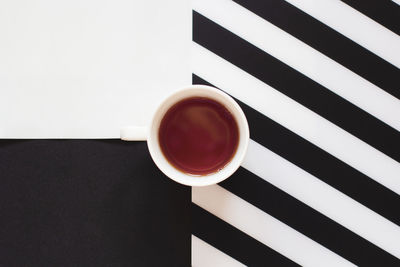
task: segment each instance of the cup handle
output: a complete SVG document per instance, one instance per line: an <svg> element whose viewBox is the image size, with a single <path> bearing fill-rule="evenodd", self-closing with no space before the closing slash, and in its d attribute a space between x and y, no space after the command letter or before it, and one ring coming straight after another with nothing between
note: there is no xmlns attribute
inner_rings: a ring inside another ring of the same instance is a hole
<svg viewBox="0 0 400 267"><path fill-rule="evenodd" d="M125 141L146 141L147 139L148 131L147 127L141 126L127 126L129 127L125 127L121 128L120 133L120 138Z"/></svg>

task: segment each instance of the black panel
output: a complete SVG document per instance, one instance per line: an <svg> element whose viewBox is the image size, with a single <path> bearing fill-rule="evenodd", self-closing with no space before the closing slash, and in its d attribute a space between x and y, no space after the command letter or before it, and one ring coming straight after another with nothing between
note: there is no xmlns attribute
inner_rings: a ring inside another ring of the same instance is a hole
<svg viewBox="0 0 400 267"><path fill-rule="evenodd" d="M117 140L54 140L8 141L2 140L0 146L0 266L178 266L190 266L190 210L191 194L190 187L180 185L167 178L156 168L149 155L146 144L142 142L125 142Z"/></svg>

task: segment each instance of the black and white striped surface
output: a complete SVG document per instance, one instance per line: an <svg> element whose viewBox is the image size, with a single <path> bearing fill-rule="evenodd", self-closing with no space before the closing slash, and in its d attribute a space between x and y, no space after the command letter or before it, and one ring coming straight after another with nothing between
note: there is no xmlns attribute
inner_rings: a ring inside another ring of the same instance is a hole
<svg viewBox="0 0 400 267"><path fill-rule="evenodd" d="M241 168L232 177L220 184L205 188L192 188L192 266L199 266L385 266L400 266L400 6L392 1L284 0L193 0L193 29L192 60L193 84L211 84L228 93L238 101L248 118L251 138L247 155Z"/></svg>

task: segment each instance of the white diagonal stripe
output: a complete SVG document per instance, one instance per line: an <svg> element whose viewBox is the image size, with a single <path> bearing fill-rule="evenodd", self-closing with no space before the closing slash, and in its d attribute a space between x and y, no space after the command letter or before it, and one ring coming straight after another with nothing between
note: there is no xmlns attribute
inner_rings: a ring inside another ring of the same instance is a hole
<svg viewBox="0 0 400 267"><path fill-rule="evenodd" d="M356 10L341 1L335 0L285 0L288 2L307 13L318 20L357 43L385 60L400 68L400 37L388 29Z"/></svg>
<svg viewBox="0 0 400 267"><path fill-rule="evenodd" d="M400 114L400 101L385 91L326 56L250 11L231 1L225 0L195 0L193 9L235 34L251 43L266 52L317 82L328 89L344 98L387 124L400 131L400 120L398 114Z"/></svg>
<svg viewBox="0 0 400 267"><path fill-rule="evenodd" d="M295 165L252 140L250 140L247 154L242 166L253 173L301 201L316 210L342 225L367 240L395 256L400 258L400 248L399 244L400 236L400 227L371 210L339 191L323 182Z"/></svg>
<svg viewBox="0 0 400 267"><path fill-rule="evenodd" d="M228 191L217 185L203 187L193 187L192 192L192 201L199 206L254 238L295 262L303 266L355 266L343 258L295 230Z"/></svg>
<svg viewBox="0 0 400 267"><path fill-rule="evenodd" d="M266 84L250 75L237 67L195 43L192 43L192 68L194 72L211 83L237 98L268 117L314 144L378 182L400 195L400 164L384 154L315 113Z"/></svg>
<svg viewBox="0 0 400 267"><path fill-rule="evenodd" d="M192 267L208 267L212 266L225 267L242 267L246 265L244 265L231 257L207 243L193 235L192 236Z"/></svg>

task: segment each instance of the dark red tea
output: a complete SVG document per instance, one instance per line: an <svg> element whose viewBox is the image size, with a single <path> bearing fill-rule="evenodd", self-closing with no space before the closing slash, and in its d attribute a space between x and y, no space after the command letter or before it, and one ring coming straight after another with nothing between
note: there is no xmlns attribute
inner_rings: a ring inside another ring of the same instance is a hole
<svg viewBox="0 0 400 267"><path fill-rule="evenodd" d="M166 113L160 124L159 133L159 143L163 153L170 163L178 169L186 173L197 175L206 175L217 171L224 167L232 158L236 151L239 140L239 132L237 123L235 119L225 106L214 100L203 97L193 97L182 100L171 107Z"/></svg>

